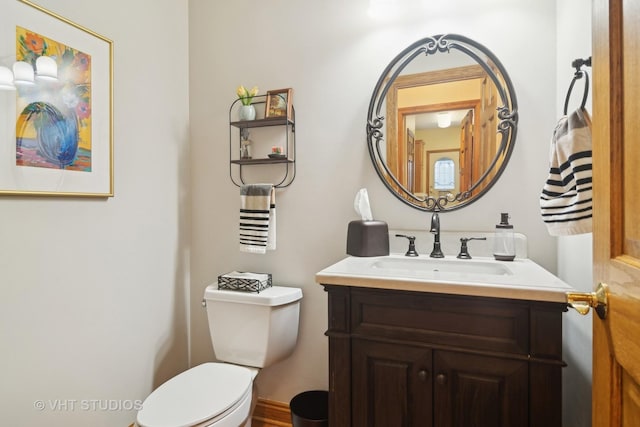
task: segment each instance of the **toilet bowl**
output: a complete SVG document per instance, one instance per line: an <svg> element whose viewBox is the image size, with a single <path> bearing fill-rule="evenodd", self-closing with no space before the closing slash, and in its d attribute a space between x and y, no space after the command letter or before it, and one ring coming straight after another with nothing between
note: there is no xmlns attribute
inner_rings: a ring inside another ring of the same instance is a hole
<svg viewBox="0 0 640 427"><path fill-rule="evenodd" d="M257 372L245 367L223 363L210 363L199 365L188 370L164 383L146 398L136 420L138 427L156 426L193 427L215 426L220 427L237 427L243 424L249 416L251 407L253 378Z"/></svg>
<svg viewBox="0 0 640 427"><path fill-rule="evenodd" d="M297 341L299 318L299 306L302 293L299 288L272 287L258 293L218 290L216 285L210 285L204 292L210 331L217 362L209 362L193 367L162 384L145 399L137 415L136 427L236 427L250 424L254 391L254 380L260 369L291 355Z"/></svg>

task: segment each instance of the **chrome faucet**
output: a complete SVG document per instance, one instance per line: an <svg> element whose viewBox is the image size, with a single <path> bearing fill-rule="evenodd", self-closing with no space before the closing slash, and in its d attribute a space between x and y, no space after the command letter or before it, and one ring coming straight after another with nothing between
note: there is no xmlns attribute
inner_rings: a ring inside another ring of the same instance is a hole
<svg viewBox="0 0 640 427"><path fill-rule="evenodd" d="M430 231L434 236L434 244L433 249L429 257L436 258L444 258L444 255L441 249L440 238L440 223L438 213L434 212L431 218L431 224Z"/></svg>

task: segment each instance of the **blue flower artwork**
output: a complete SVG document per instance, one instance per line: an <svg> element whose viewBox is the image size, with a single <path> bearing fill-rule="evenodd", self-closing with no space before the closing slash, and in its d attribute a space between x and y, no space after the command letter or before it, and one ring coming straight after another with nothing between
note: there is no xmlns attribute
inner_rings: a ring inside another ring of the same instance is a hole
<svg viewBox="0 0 640 427"><path fill-rule="evenodd" d="M58 79L54 81L37 81L32 85L17 87L16 156L16 166L23 166L62 169L76 171L91 172L91 56L51 39L21 27L16 27L16 59L30 64L35 67L37 58L45 55L57 61Z"/></svg>
<svg viewBox="0 0 640 427"><path fill-rule="evenodd" d="M78 148L78 122L74 112L69 112L65 115L53 105L45 102L32 102L23 110L21 115L24 119L24 123L32 122L36 132L36 141L38 154L54 165L62 169L72 164L76 159ZM17 136L17 150L21 151L29 146L23 147L23 137Z"/></svg>

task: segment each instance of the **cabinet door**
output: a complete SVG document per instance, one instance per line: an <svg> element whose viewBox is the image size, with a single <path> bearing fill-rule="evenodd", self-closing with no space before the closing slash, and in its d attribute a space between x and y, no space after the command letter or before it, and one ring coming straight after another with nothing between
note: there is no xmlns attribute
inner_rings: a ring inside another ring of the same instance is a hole
<svg viewBox="0 0 640 427"><path fill-rule="evenodd" d="M432 360L432 351L429 349L404 345L354 339L352 347L352 426L383 427L432 427L432 389L433 385L431 372Z"/></svg>
<svg viewBox="0 0 640 427"><path fill-rule="evenodd" d="M436 427L475 427L484 426L499 427L528 426L528 363L522 361L442 351L436 351L434 355L434 403L435 407L434 420Z"/></svg>

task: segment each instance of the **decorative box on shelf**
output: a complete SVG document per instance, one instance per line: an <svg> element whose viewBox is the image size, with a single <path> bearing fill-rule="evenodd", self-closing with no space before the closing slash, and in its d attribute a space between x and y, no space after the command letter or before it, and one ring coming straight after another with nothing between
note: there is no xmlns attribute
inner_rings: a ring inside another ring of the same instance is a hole
<svg viewBox="0 0 640 427"><path fill-rule="evenodd" d="M259 292L272 286L272 275L269 273L262 273L240 272L235 271L218 276L218 289L225 290L230 290L248 292Z"/></svg>

